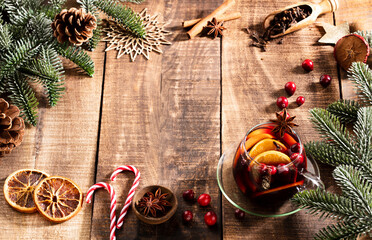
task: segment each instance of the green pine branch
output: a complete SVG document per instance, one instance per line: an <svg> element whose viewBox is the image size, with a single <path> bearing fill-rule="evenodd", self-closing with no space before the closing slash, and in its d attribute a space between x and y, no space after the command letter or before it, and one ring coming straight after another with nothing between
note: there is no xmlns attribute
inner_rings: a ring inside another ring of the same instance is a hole
<svg viewBox="0 0 372 240"><path fill-rule="evenodd" d="M25 78L17 74L7 81L7 88L12 91L9 97L14 104L20 108L21 112L21 117L23 117L27 123L31 124L36 126L37 122L37 111L38 101L32 89Z"/></svg>
<svg viewBox="0 0 372 240"><path fill-rule="evenodd" d="M122 5L114 0L107 0L105 1L95 1L94 4L103 12L115 21L120 24L134 34L140 37L144 37L146 34L145 28L144 27L143 22L139 15L130 8Z"/></svg>
<svg viewBox="0 0 372 240"><path fill-rule="evenodd" d="M8 24L0 24L0 51L3 52L4 52L10 49L13 40L12 38L12 34L9 30L9 28ZM2 58L1 56L0 59Z"/></svg>
<svg viewBox="0 0 372 240"><path fill-rule="evenodd" d="M358 151L351 136L347 131L345 126L341 124L337 117L333 115L327 111L323 109L314 108L310 110L311 115L311 119L319 133L322 134L329 143L343 151L351 154L352 156L357 157L358 155Z"/></svg>
<svg viewBox="0 0 372 240"><path fill-rule="evenodd" d="M341 123L346 123L346 124L355 122L357 118L357 113L361 106L357 101L349 100L345 100L341 99L331 104L327 107L327 111L328 111L334 115L337 116Z"/></svg>
<svg viewBox="0 0 372 240"><path fill-rule="evenodd" d="M95 3L96 0L77 0L77 3L81 5L79 6L84 9L87 13L89 12L95 16L97 21L97 27L93 32L93 36L89 39L90 40L82 45L88 49L86 50L92 51L95 49L99 42L101 37L102 31L101 20L99 16L99 11Z"/></svg>
<svg viewBox="0 0 372 240"><path fill-rule="evenodd" d="M56 48L58 54L71 61L77 65L83 70L90 76L93 76L94 72L94 63L90 56L84 51L81 47L71 46L67 44L59 44Z"/></svg>
<svg viewBox="0 0 372 240"><path fill-rule="evenodd" d="M145 1L146 0L119 0L122 2L129 2L139 4Z"/></svg>
<svg viewBox="0 0 372 240"><path fill-rule="evenodd" d="M371 224L367 222L365 218L357 220L354 221L340 222L326 227L322 229L315 235L315 239L318 240L337 240L341 239L348 240L356 240L359 235L362 235L367 233L371 228Z"/></svg>
<svg viewBox="0 0 372 240"><path fill-rule="evenodd" d="M360 62L353 62L348 72L348 77L355 85L358 91L358 95L362 102L367 105L370 106L372 105L372 72L369 68L367 64Z"/></svg>

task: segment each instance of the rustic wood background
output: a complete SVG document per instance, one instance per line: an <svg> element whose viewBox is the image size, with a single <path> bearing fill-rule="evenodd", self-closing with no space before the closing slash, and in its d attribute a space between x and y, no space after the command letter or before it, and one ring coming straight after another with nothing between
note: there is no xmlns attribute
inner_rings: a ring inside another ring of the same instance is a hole
<svg viewBox="0 0 372 240"><path fill-rule="evenodd" d="M128 164L136 165L142 174L141 187L152 184L162 184L174 190L179 200L179 207L174 217L167 223L157 226L149 226L138 221L132 211L128 213L123 229L116 232L119 239L311 239L313 234L325 226L325 222L302 211L294 215L280 218L265 218L246 216L245 221L237 221L234 216L234 208L222 197L216 182L216 167L221 152L230 144L238 141L250 127L271 118L277 109L275 99L284 93L283 86L289 80L297 83L297 95L305 95L306 103L301 107L295 107L295 97L290 98L290 114L296 116L301 127L297 130L305 142L318 138L308 119L308 109L315 107L323 107L341 97L353 98L353 92L344 72L337 67L333 57L333 46L316 43L325 32L317 24L287 36L281 45L271 42L266 53L250 45L250 40L244 28L248 27L259 30L265 16L270 12L296 2L289 0L238 0L234 10L242 12L242 18L225 24L228 29L222 39L211 39L203 36L188 41L185 30L180 26L183 20L205 16L221 4L223 0L171 0L161 1L147 0L143 5L131 5L137 12L146 7L151 14L160 13L163 20L171 22L168 27L173 33L168 39L172 42L172 46L163 46L164 54L160 55L153 53L148 62L141 56L133 63L125 56L116 60L116 51L104 52L105 43L101 43L91 55L95 63L96 70L93 79L79 73L73 65L67 64L66 94L55 108L40 107L38 127L27 128L23 144L0 162L0 185L10 173L21 168L35 168L43 170L52 175L59 175L71 178L85 191L97 181L109 181L109 176L117 166ZM61 224L51 224L38 214L24 214L14 211L0 195L0 239L107 239L109 235L109 195L104 191L97 191L92 205L85 204L81 212L71 220ZM348 21L362 29L372 29L372 0L342 0L340 9L336 13L323 15L317 21L337 24ZM205 209L185 203L182 199L182 191L192 188L197 194L208 193L212 196L211 208ZM121 208L134 178L133 174L127 173L119 176L115 186ZM209 228L204 224L203 217L208 209L212 209L219 215L216 227ZM321 173L328 189L334 189L330 167L321 165ZM194 223L189 226L183 225L180 214L187 209L194 211ZM323 88L317 83L321 74L330 74L334 80L329 88ZM307 57L315 62L314 72L304 73L300 64Z"/></svg>

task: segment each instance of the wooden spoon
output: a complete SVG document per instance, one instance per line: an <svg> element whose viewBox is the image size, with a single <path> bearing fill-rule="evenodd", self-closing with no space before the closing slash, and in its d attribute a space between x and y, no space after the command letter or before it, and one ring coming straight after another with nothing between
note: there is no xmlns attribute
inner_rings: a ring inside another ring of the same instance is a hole
<svg viewBox="0 0 372 240"><path fill-rule="evenodd" d="M275 11L270 14L265 18L263 26L265 30L266 29L270 26L270 22L274 19L275 15L286 10L290 9L294 7L304 6L305 5L311 8L311 10L312 10L310 15L304 19L293 25L284 32L279 34L270 36L270 38L276 38L287 34L298 30L314 23L320 14L324 14L329 12L333 12L337 10L339 6L338 0L323 0L321 3L302 2L288 6L282 9Z"/></svg>

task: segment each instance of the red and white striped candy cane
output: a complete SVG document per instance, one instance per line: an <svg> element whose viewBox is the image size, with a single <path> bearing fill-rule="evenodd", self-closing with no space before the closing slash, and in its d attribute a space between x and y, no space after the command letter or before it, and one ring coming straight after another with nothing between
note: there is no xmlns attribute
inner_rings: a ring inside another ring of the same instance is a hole
<svg viewBox="0 0 372 240"><path fill-rule="evenodd" d="M115 181L117 177L118 174L123 171L131 171L135 174L135 178L132 186L129 192L123 208L122 209L119 216L117 224L117 229L121 228L123 224L124 218L126 215L129 207L132 201L135 191L139 184L140 177L140 173L137 169L137 168L131 165L125 165L119 167L115 170L111 176L111 181Z"/></svg>
<svg viewBox="0 0 372 240"><path fill-rule="evenodd" d="M116 239L115 235L116 227L116 212L115 214L116 208L116 203L117 205L116 199L116 195L114 189L110 184L103 182L99 182L90 187L87 193L86 197L86 201L87 203L91 203L92 196L95 190L101 188L103 188L107 190L110 194L111 199L110 208L110 240L114 240Z"/></svg>

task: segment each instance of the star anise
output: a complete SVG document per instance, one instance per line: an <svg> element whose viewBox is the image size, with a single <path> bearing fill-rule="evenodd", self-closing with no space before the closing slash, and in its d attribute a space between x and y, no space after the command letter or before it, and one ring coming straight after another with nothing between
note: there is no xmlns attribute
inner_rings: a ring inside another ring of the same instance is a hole
<svg viewBox="0 0 372 240"><path fill-rule="evenodd" d="M286 132L289 133L293 134L292 128L298 125L293 122L295 116L291 117L290 118L288 114L287 116L287 110L286 108L281 112L276 114L277 119L275 120L269 120L272 122L276 124L277 124L272 131L274 133L278 133L282 139Z"/></svg>
<svg viewBox="0 0 372 240"><path fill-rule="evenodd" d="M218 22L216 18L213 18L212 21L208 21L208 23L206 27L205 28L209 29L207 35L210 35L214 33L214 38L218 36L218 35L223 36L223 30L227 29L224 27L223 26L224 21Z"/></svg>
<svg viewBox="0 0 372 240"><path fill-rule="evenodd" d="M150 213L150 216L155 217L156 217L158 213L165 214L166 210L166 207L170 207L172 206L170 202L166 200L165 200L169 194L170 193L161 193L161 189L159 188L158 188L155 193L155 194L151 192L147 192L139 201L137 205L137 207L144 216L148 216Z"/></svg>

